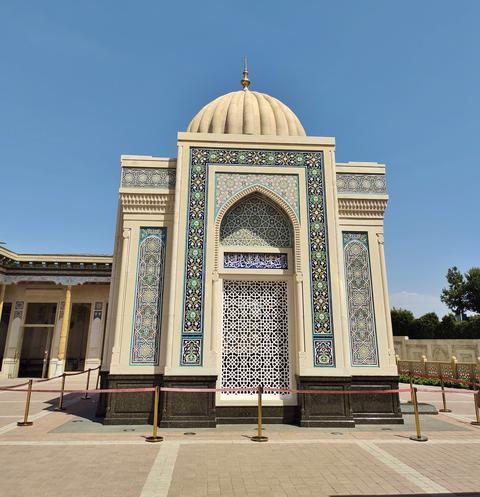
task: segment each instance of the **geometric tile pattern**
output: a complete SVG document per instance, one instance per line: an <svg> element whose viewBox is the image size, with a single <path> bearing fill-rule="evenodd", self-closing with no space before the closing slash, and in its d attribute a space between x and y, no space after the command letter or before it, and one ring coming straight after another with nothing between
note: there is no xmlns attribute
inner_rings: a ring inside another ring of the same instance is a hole
<svg viewBox="0 0 480 497"><path fill-rule="evenodd" d="M224 204L233 196L242 190L257 185L264 186L284 199L296 213L299 219L298 180L298 175L266 174L252 174L230 173L216 173L215 178L215 217Z"/></svg>
<svg viewBox="0 0 480 497"><path fill-rule="evenodd" d="M256 388L260 385L273 388L289 388L288 306L287 295L287 283L283 281L262 281L224 280L223 303L222 363L221 374L221 386L225 388ZM232 394L238 395L241 391Z"/></svg>
<svg viewBox="0 0 480 497"><path fill-rule="evenodd" d="M165 264L166 244L166 233L167 229L163 227L156 228L140 228L140 233L138 255L138 264L136 281L135 302L130 361L131 365L158 365L160 348L160 342Z"/></svg>
<svg viewBox="0 0 480 497"><path fill-rule="evenodd" d="M181 364L184 366L201 366L201 349L202 339L198 337L194 338L189 337L187 338L182 338L182 342L181 351L182 351Z"/></svg>
<svg viewBox="0 0 480 497"><path fill-rule="evenodd" d="M287 254L281 253L269 253L247 252L224 252L224 268L237 269L288 269L288 263Z"/></svg>
<svg viewBox="0 0 480 497"><path fill-rule="evenodd" d="M182 326L182 347L180 365L201 365L203 352L205 254L206 240L208 169L211 165L255 167L256 166L281 168L286 167L296 167L305 169L310 262L311 295L313 340L316 345L325 340L324 354L314 354L312 361L314 366L331 367L335 366L328 263L327 229L326 222L323 162L323 153L319 151L298 151L208 148L192 147L190 160L187 217L187 245L184 278L184 300ZM191 345L187 338L195 340L194 347L189 348L189 355L197 353L198 357L185 360L185 349Z"/></svg>
<svg viewBox="0 0 480 497"><path fill-rule="evenodd" d="M122 167L121 186L123 187L146 188L174 188L176 179L176 169L170 168L136 168Z"/></svg>
<svg viewBox="0 0 480 497"><path fill-rule="evenodd" d="M367 174L345 173L336 173L337 193L351 193L374 194L387 194L386 188L385 175L381 174Z"/></svg>
<svg viewBox="0 0 480 497"><path fill-rule="evenodd" d="M279 247L283 248L292 246L292 232L290 220L276 207L257 195L249 195L234 205L225 215L222 221L220 229L220 244L223 246L258 246Z"/></svg>
<svg viewBox="0 0 480 497"><path fill-rule="evenodd" d="M378 351L374 311L370 265L369 259L368 234L361 232L344 232L343 237L345 276L347 299L349 331L352 366L378 366Z"/></svg>
<svg viewBox="0 0 480 497"><path fill-rule="evenodd" d="M24 308L24 301L16 301L15 303L13 319L22 319Z"/></svg>
<svg viewBox="0 0 480 497"><path fill-rule="evenodd" d="M94 307L94 320L98 320L97 319L101 320L102 316L103 304L103 302L95 302Z"/></svg>
<svg viewBox="0 0 480 497"><path fill-rule="evenodd" d="M314 364L318 365L329 366L334 366L334 360L333 339L322 339L314 338L313 342Z"/></svg>
<svg viewBox="0 0 480 497"><path fill-rule="evenodd" d="M65 307L65 301L61 301L60 303L58 315L58 320L63 319Z"/></svg>

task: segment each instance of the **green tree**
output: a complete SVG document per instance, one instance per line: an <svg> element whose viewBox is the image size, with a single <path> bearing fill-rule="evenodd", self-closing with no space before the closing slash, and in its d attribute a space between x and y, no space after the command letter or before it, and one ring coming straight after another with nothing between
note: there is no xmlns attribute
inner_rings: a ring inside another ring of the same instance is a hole
<svg viewBox="0 0 480 497"><path fill-rule="evenodd" d="M411 329L412 324L415 318L412 312L408 310L404 309L400 309L392 308L391 313L393 335L398 336L409 336Z"/></svg>
<svg viewBox="0 0 480 497"><path fill-rule="evenodd" d="M440 322L438 317L436 313L432 312L427 313L419 318L414 320L412 324L412 330L410 338L425 339L431 339L435 338Z"/></svg>
<svg viewBox="0 0 480 497"><path fill-rule="evenodd" d="M441 301L445 303L449 309L450 309L457 315L459 315L464 320L467 307L466 285L465 278L456 266L449 268L446 276L449 286L443 289L441 295Z"/></svg>
<svg viewBox="0 0 480 497"><path fill-rule="evenodd" d="M455 318L454 314L446 314L442 319L436 331L435 338L444 339L452 339L457 338L456 333L457 335L457 325L458 323Z"/></svg>
<svg viewBox="0 0 480 497"><path fill-rule="evenodd" d="M480 314L480 267L472 267L465 275L465 298L466 302L467 310Z"/></svg>

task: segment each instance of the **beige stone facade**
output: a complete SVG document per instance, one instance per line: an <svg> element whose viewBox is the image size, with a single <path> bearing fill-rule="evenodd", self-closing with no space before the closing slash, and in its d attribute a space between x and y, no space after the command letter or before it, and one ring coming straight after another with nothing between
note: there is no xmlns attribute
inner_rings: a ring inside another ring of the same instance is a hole
<svg viewBox="0 0 480 497"><path fill-rule="evenodd" d="M66 372L98 367L101 362L105 328L112 258L107 256L53 255L29 255L17 254L4 248L0 248L0 312L2 318L0 327L1 377L13 378L21 376L51 377ZM61 343L62 329L66 332L63 347ZM68 326L63 324L66 316L68 320Z"/></svg>

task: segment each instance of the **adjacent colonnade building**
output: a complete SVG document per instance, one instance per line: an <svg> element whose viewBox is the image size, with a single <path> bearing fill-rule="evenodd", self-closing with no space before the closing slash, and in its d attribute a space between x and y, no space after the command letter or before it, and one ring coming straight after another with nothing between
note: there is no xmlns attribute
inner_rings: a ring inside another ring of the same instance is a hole
<svg viewBox="0 0 480 497"><path fill-rule="evenodd" d="M39 255L17 254L0 246L0 378L31 377L52 377L67 371L79 371L100 366L102 358L112 260L110 256L64 255Z"/></svg>

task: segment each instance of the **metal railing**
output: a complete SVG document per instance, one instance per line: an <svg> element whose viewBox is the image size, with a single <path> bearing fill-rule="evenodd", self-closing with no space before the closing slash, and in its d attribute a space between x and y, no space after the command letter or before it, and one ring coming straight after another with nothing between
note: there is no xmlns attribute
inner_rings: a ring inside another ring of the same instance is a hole
<svg viewBox="0 0 480 497"><path fill-rule="evenodd" d="M467 383L480 383L480 362L474 363L458 362L454 355L450 361L429 361L426 356L422 356L422 360L401 360L397 355L397 361L398 371L400 375L436 378L440 379L446 382L455 382L459 381Z"/></svg>

